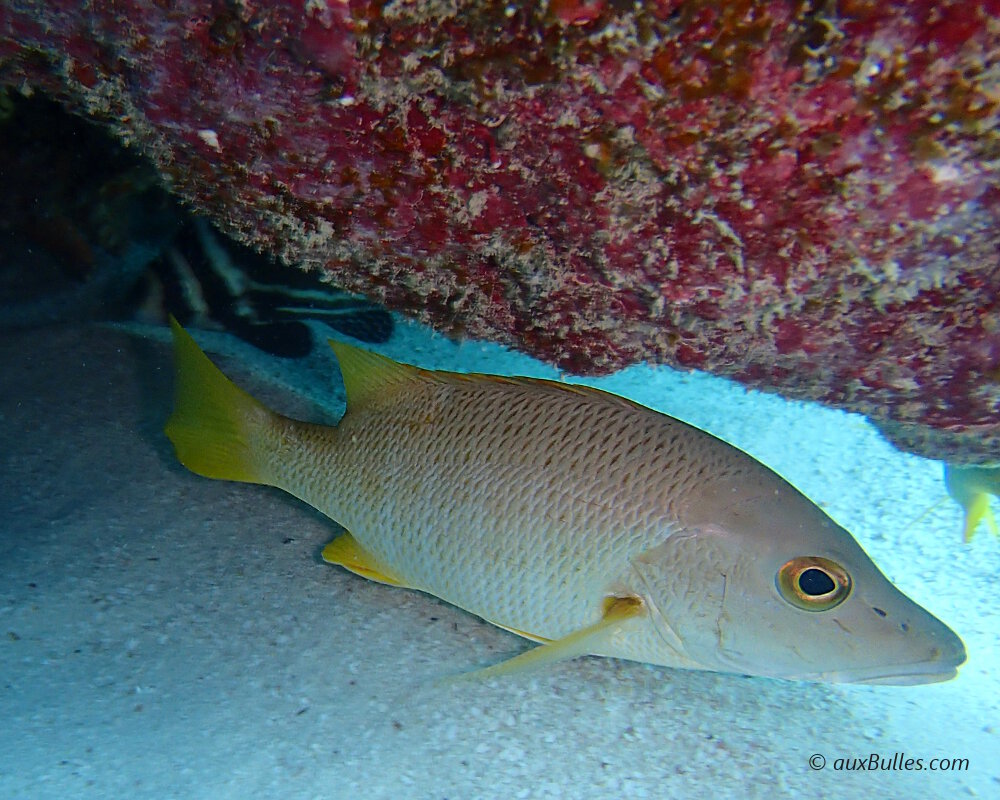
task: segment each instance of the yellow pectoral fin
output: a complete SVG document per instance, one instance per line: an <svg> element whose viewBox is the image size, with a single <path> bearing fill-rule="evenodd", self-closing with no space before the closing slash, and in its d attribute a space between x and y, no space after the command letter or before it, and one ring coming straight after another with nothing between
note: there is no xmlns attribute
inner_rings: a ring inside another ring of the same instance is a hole
<svg viewBox="0 0 1000 800"><path fill-rule="evenodd" d="M329 563L341 566L353 573L374 581L389 585L412 589L378 562L360 546L350 533L344 533L326 545L322 553L323 560Z"/></svg>
<svg viewBox="0 0 1000 800"><path fill-rule="evenodd" d="M542 644L499 664L464 674L452 679L456 681L514 675L533 671L557 662L571 659L594 652L627 620L645 614L645 607L638 597L610 598L601 621L559 639Z"/></svg>

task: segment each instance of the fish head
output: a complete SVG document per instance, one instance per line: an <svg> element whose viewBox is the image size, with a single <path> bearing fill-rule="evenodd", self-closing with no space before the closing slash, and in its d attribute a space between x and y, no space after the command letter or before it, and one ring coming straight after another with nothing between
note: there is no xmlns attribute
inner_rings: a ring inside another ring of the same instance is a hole
<svg viewBox="0 0 1000 800"><path fill-rule="evenodd" d="M718 486L694 505L683 524L665 536L663 542L632 560L650 613L667 653L665 661L707 670L812 681L907 685L936 682L953 678L966 656L962 640L944 624L907 597L886 578L851 535L791 486L783 482L776 487Z"/></svg>

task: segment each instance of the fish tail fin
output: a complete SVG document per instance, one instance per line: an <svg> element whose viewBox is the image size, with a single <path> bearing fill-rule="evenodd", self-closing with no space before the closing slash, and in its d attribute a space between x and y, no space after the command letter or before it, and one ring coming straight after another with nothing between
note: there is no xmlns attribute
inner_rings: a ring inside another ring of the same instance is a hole
<svg viewBox="0 0 1000 800"><path fill-rule="evenodd" d="M270 483L260 456L262 448L254 446L263 430L273 422L274 413L235 385L216 367L179 323L171 316L176 376L174 409L165 427L165 433L173 444L178 459L190 470L205 477L255 483Z"/></svg>
<svg viewBox="0 0 1000 800"><path fill-rule="evenodd" d="M971 541L976 530L981 522L985 522L991 533L997 536L997 525L990 507L990 495L997 495L996 478L997 473L995 467L953 465L946 463L944 470L945 485L949 495L963 508L964 514L963 536L966 543Z"/></svg>
<svg viewBox="0 0 1000 800"><path fill-rule="evenodd" d="M973 496L964 506L965 515L963 535L966 543L971 541L976 530L981 522L985 520L990 533L997 534L997 526L990 507L990 498L987 493L982 492Z"/></svg>

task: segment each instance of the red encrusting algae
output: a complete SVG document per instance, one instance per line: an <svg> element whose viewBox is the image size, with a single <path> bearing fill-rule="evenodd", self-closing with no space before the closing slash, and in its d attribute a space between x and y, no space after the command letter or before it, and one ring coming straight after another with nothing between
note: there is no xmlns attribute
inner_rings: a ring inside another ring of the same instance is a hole
<svg viewBox="0 0 1000 800"><path fill-rule="evenodd" d="M299 265L327 269L339 285L368 294L447 331L499 340L578 373L604 373L641 360L704 369L745 383L866 413L905 447L954 460L993 459L1000 439L1000 339L997 332L1000 279L1000 133L1000 1L643 3L561 0L537 4L319 1L281 3L131 0L95 7L52 0L0 8L0 81L13 89L47 91L71 108L100 119L151 156L174 190L240 238Z"/></svg>

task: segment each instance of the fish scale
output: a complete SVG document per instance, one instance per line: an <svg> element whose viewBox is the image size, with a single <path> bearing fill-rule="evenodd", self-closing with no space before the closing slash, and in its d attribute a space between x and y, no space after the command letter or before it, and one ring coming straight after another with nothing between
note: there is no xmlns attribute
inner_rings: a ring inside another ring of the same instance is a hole
<svg viewBox="0 0 1000 800"><path fill-rule="evenodd" d="M697 428L606 392L548 381L425 371L333 341L344 379L348 409L336 428L299 422L269 411L225 378L177 323L173 323L177 373L175 408L166 430L182 463L201 475L276 485L320 510L348 530L325 547L323 558L367 578L427 592L509 630L544 644L480 674L509 673L584 654L609 655L671 666L812 680L921 684L951 678L966 656L959 637L891 585L851 536L786 481L746 454Z"/></svg>
<svg viewBox="0 0 1000 800"><path fill-rule="evenodd" d="M309 428L298 449L306 459L318 453L330 471L308 485L274 464L277 485L301 497L349 529L360 544L410 586L424 590L497 623L553 640L600 618L602 598L611 593L613 579L626 576L630 555L647 547L657 527L667 529L670 519L649 520L643 529L633 509L643 505L630 498L616 471L607 472L603 486L587 482L599 502L577 502L581 487L607 454L620 454L623 475L637 444L623 433L628 415L616 404L593 404L575 413L576 430L602 430L600 438L580 436L568 446L545 430L550 419L565 419L567 397L519 385L500 386L487 397L468 384L453 385L427 381L394 403L346 414L333 439L314 441ZM506 431L492 422L504 418L507 407L514 410ZM472 451L477 463L471 471L459 454ZM573 581L566 581L567 564L577 565ZM349 501L360 495L369 498L363 506ZM351 449L338 446L345 436L353 442ZM520 426L518 413L533 421ZM432 421L413 425L411 419Z"/></svg>

